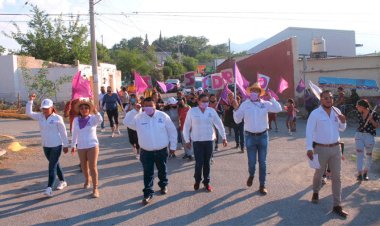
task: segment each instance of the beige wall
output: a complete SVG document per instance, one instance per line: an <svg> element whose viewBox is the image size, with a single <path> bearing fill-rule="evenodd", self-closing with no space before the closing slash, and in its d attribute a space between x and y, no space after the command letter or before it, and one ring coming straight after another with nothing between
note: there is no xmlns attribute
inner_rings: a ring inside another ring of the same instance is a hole
<svg viewBox="0 0 380 226"><path fill-rule="evenodd" d="M17 93L15 93L15 89L18 88L14 85L19 83L18 82L19 78L18 77L15 73L17 66L17 57L13 55L7 55L3 56L0 56L0 99L3 99L7 101L13 102L17 100Z"/></svg>
<svg viewBox="0 0 380 226"><path fill-rule="evenodd" d="M361 57L338 58L316 59L307 59L307 68L305 72L305 77L306 83L307 85L310 79L314 84L318 85L319 77L337 77L359 79L369 79L376 80L378 85L380 85L380 56L359 56ZM359 96L379 96L379 92L372 90L357 90ZM295 76L295 81L298 82L300 78L303 78L303 61L299 59L298 64L298 75ZM299 96L303 95L301 94L295 93ZM332 87L331 90L336 91ZM295 88L297 85L295 83ZM348 96L350 93L348 91Z"/></svg>

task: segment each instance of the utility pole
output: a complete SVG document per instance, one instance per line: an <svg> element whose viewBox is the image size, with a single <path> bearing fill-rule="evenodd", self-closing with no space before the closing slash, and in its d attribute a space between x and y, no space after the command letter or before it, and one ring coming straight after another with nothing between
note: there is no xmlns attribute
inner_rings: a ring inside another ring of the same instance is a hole
<svg viewBox="0 0 380 226"><path fill-rule="evenodd" d="M89 0L89 4L90 24L91 44L91 51L92 65L93 85L93 95L94 105L98 107L98 95L99 91L98 82L98 70L97 51L95 33L95 29L94 10L94 4L95 6L94 0Z"/></svg>
<svg viewBox="0 0 380 226"><path fill-rule="evenodd" d="M229 37L228 41L229 55L229 60L231 57L231 42Z"/></svg>

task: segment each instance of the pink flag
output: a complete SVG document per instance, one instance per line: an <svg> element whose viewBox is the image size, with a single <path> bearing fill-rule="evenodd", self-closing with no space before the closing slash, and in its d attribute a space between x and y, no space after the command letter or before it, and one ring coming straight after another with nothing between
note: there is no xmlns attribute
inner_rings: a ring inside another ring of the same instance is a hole
<svg viewBox="0 0 380 226"><path fill-rule="evenodd" d="M268 88L267 90L268 94L269 92L273 98L278 101L279 99L278 95L273 91L272 90Z"/></svg>
<svg viewBox="0 0 380 226"><path fill-rule="evenodd" d="M137 93L143 93L148 87L148 86L145 82L144 80L141 76L137 71L134 71L135 82L136 90Z"/></svg>
<svg viewBox="0 0 380 226"><path fill-rule="evenodd" d="M246 89L249 85L249 83L241 74L236 63L235 64L235 76L236 86L242 95L243 98L247 97Z"/></svg>
<svg viewBox="0 0 380 226"><path fill-rule="evenodd" d="M78 71L74 76L72 82L72 100L78 99L81 98L92 98L93 95L92 92L90 84L90 81L85 79L81 76L81 71Z"/></svg>
<svg viewBox="0 0 380 226"><path fill-rule="evenodd" d="M204 89L208 88L207 81L210 76L207 76L203 78L202 81L202 88Z"/></svg>
<svg viewBox="0 0 380 226"><path fill-rule="evenodd" d="M263 74L257 73L257 80L261 87L262 88L265 90L267 89L270 79L271 78Z"/></svg>
<svg viewBox="0 0 380 226"><path fill-rule="evenodd" d="M280 83L279 85L278 92L281 93L286 89L289 87L288 84L288 82L284 79L281 77Z"/></svg>
<svg viewBox="0 0 380 226"><path fill-rule="evenodd" d="M220 99L226 103L228 103L228 94L231 92L228 87L228 83L226 81L224 87L224 88L221 93Z"/></svg>
<svg viewBox="0 0 380 226"><path fill-rule="evenodd" d="M166 93L167 91L167 90L166 86L164 82L157 81L157 83L163 92Z"/></svg>

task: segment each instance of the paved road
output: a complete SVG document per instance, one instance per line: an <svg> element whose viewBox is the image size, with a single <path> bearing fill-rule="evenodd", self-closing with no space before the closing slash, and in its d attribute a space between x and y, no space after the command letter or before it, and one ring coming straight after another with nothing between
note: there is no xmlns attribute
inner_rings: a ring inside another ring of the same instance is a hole
<svg viewBox="0 0 380 226"><path fill-rule="evenodd" d="M350 158L353 151L353 127L342 134L346 147L346 159L343 164L342 180L344 205L350 214L346 221L329 212L332 206L331 183L327 184L320 192L321 203L317 205L310 203L311 193L311 184L313 172L307 165L305 154L304 135L305 121L299 120L297 133L292 136L286 135L284 119L279 118L280 132L270 132L271 138L268 157L268 196L260 196L257 190L259 185L256 177L252 188L246 188L245 183L248 175L246 154L241 154L231 147L236 145L231 141L228 146L215 153L215 163L212 167L212 177L211 182L215 190L211 193L193 190L193 177L194 163L182 160L183 151L178 151L178 159L169 159L169 193L165 196L157 194L152 204L142 207L142 166L135 158L129 145L125 128L120 137L110 138L110 131L99 135L101 145L100 149L99 170L101 198L95 199L90 198L90 191L81 189L83 181L82 173L79 173L77 156L64 155L61 160L69 187L62 191L56 191L53 198L46 198L41 194L47 180L47 163L40 147L38 130L36 122L0 119L0 134L15 135L23 144L28 143L28 149L17 153L7 153L6 158L0 159L0 225L92 225L96 223L103 225L240 225L271 225L275 224L288 225L339 225L343 224L362 225L380 225L380 182L379 177L380 171L379 162L375 163L370 175L372 180L359 185L355 180L355 162ZM377 138L377 153L380 143Z"/></svg>

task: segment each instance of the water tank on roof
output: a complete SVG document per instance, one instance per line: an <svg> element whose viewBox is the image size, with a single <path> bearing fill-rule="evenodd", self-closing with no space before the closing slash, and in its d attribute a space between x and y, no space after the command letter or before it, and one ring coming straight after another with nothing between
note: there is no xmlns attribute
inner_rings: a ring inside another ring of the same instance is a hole
<svg viewBox="0 0 380 226"><path fill-rule="evenodd" d="M315 37L314 39L313 37L312 44L312 51L313 53L318 52L326 52L326 42L324 38L322 37Z"/></svg>
<svg viewBox="0 0 380 226"><path fill-rule="evenodd" d="M312 58L325 58L327 57L326 44L326 40L322 37L314 37L312 40L311 57Z"/></svg>

